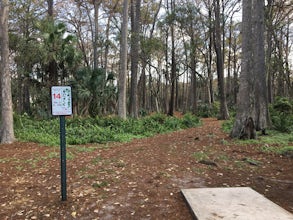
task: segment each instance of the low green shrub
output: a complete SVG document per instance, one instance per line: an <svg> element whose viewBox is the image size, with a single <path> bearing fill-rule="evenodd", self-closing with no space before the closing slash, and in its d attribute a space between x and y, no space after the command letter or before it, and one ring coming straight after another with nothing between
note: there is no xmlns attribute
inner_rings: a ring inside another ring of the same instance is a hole
<svg viewBox="0 0 293 220"><path fill-rule="evenodd" d="M209 117L217 117L219 113L220 109L220 104L219 102L215 102L211 104L206 103L200 104L199 103L197 110L197 115L200 117L206 118Z"/></svg>
<svg viewBox="0 0 293 220"><path fill-rule="evenodd" d="M222 123L222 127L223 131L227 133L231 132L231 131L233 127L234 121L236 119L232 118L230 119L223 122L225 123Z"/></svg>
<svg viewBox="0 0 293 220"><path fill-rule="evenodd" d="M182 119L182 124L184 127L185 129L185 127L188 128L194 127L200 124L200 119L197 117L196 117L190 113L188 113L184 115Z"/></svg>
<svg viewBox="0 0 293 220"><path fill-rule="evenodd" d="M288 99L281 97L283 98L276 98L275 102L270 107L270 111L272 122L273 128L278 131L285 132L292 132L293 130L293 104L291 100L291 103Z"/></svg>
<svg viewBox="0 0 293 220"><path fill-rule="evenodd" d="M93 118L89 117L85 118L75 117L66 119L66 140L68 145L78 145L90 143L105 143L113 141L118 142L123 142L132 140L134 138L139 138L151 136L160 133L164 133L172 131L196 126L201 122L197 117L190 114L185 115L181 118L171 117L161 114L155 114L137 119L129 118L124 120L115 116L111 117L99 117ZM17 138L21 141L30 141L52 146L58 146L60 137L60 127L59 118L55 118L46 120L37 120L25 115L20 116L15 114L15 133Z"/></svg>

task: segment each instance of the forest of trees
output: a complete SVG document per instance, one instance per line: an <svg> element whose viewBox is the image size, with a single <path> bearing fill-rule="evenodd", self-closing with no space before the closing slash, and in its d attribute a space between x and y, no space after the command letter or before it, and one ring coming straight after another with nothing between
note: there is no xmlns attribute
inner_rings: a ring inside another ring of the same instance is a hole
<svg viewBox="0 0 293 220"><path fill-rule="evenodd" d="M285 97L292 99L293 95L292 36L293 9L291 0L242 0L157 0L151 1L131 0L35 0L1 0L0 31L1 63L1 84L2 126L8 116L3 116L3 105L6 110L11 104L6 104L10 92L13 110L17 114L26 114L39 118L51 118L50 88L54 85L72 85L73 113L80 116L115 115L124 118L129 116L136 117L153 112L161 112L172 116L176 111L198 113L203 112L207 113L216 106L218 110L218 118L223 119L229 118L229 109L236 109L238 91L239 110L236 116L242 123L252 112L259 130L267 126L267 105L274 102L276 97ZM9 17L6 30L4 8L9 5ZM11 91L7 91L10 82L2 79L7 79L7 67L11 77ZM6 31L9 39L9 55L5 46ZM247 111L251 104L255 105L257 110L251 109L248 115L240 111ZM246 75L241 77L241 71L246 71Z"/></svg>

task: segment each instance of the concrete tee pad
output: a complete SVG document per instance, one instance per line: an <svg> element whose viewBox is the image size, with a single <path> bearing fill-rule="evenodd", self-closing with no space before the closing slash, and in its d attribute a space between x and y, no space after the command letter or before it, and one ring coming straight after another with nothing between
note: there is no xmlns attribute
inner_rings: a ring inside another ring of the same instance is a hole
<svg viewBox="0 0 293 220"><path fill-rule="evenodd" d="M262 195L248 187L235 187L233 188L208 188L186 189L182 189L181 191L192 211L196 219L201 220L264 220L293 220L293 214L292 214L266 198Z"/></svg>

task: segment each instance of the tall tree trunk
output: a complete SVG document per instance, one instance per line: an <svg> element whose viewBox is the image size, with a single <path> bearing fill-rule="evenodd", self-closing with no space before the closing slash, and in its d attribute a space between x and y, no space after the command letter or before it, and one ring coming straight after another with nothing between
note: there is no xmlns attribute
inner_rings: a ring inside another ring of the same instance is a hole
<svg viewBox="0 0 293 220"><path fill-rule="evenodd" d="M131 0L131 26L132 30L131 37L131 83L130 104L130 115L135 118L139 117L138 116L138 108L137 95L138 73L139 51L140 29L140 10L141 0Z"/></svg>
<svg viewBox="0 0 293 220"><path fill-rule="evenodd" d="M167 115L169 113L169 109L170 95L169 91L170 87L169 83L170 83L169 63L169 55L168 51L169 43L169 26L168 26L165 31L165 51L164 49L165 57L165 70L163 70L163 71L165 78L165 88L163 89L164 93L164 111ZM166 0L166 7L168 13L170 9L169 4L169 0Z"/></svg>
<svg viewBox="0 0 293 220"><path fill-rule="evenodd" d="M293 95L293 86L292 81L290 76L291 74L289 63L290 51L290 28L291 22L289 18L288 17L287 26L286 24L286 28L285 39L286 37L285 46L285 73L286 81L287 93L288 97L292 97Z"/></svg>
<svg viewBox="0 0 293 220"><path fill-rule="evenodd" d="M30 85L30 81L29 76L26 76L23 83L23 89L22 87L23 93L23 112L24 112L30 115L31 114L30 99L30 93L29 89Z"/></svg>
<svg viewBox="0 0 293 220"><path fill-rule="evenodd" d="M228 103L230 103L232 102L231 97L232 92L231 89L231 69L232 53L232 29L233 21L231 16L231 18L229 27L229 31L228 46L228 54L227 69L227 82L226 91L228 99Z"/></svg>
<svg viewBox="0 0 293 220"><path fill-rule="evenodd" d="M267 13L266 20L267 28L266 40L267 44L266 63L267 63L266 67L266 71L268 75L267 79L268 91L268 102L271 103L273 102L272 82L272 66L271 62L272 58L272 45L273 27L273 0L268 0L267 7Z"/></svg>
<svg viewBox="0 0 293 220"><path fill-rule="evenodd" d="M54 60L50 60L49 62L47 71L49 76L49 84L48 86L50 87L58 84L58 70L56 61L53 59ZM47 0L48 8L48 12L47 10L48 15L48 19L53 25L54 23L54 0Z"/></svg>
<svg viewBox="0 0 293 220"><path fill-rule="evenodd" d="M83 34L82 34L83 32L81 23L77 23L75 26L77 38L78 38L78 46L81 51L83 59L83 65L84 65L89 68L90 68L90 64L87 56L86 45L84 37L83 39ZM81 12L82 10L80 5L77 5L80 15L83 12Z"/></svg>
<svg viewBox="0 0 293 220"><path fill-rule="evenodd" d="M106 32L105 30L106 37L105 50L104 54L104 58L103 69L104 67L106 74L108 70L108 59L109 49L111 44L110 35L111 21L114 15L119 2L120 1L116 1L113 7L109 13L110 13L107 21Z"/></svg>
<svg viewBox="0 0 293 220"><path fill-rule="evenodd" d="M93 0L94 8L94 31L93 36L94 34L93 41L93 57L94 69L97 69L98 67L98 58L99 60L98 53L98 46L99 28L99 9L101 2L100 0Z"/></svg>
<svg viewBox="0 0 293 220"><path fill-rule="evenodd" d="M276 39L277 49L278 47L277 58L278 62L277 67L278 74L277 79L277 96L281 96L279 97L285 96L285 80L284 82L285 76L284 67L283 55L284 51L283 50L284 46L283 45L283 41L281 40L283 37L283 32L281 29L281 39Z"/></svg>
<svg viewBox="0 0 293 220"><path fill-rule="evenodd" d="M164 96L165 104L164 102L165 109L164 107L165 113L168 113L169 111L169 84L170 80L169 69L168 61L169 63L168 48L168 44L169 32L167 29L166 34L165 41L166 45L165 50L165 69L164 73L165 77L165 83Z"/></svg>
<svg viewBox="0 0 293 220"><path fill-rule="evenodd" d="M220 15L220 7L219 0L215 0L214 2L215 8L215 37L214 42L216 54L217 73L218 77L218 85L220 100L220 110L219 119L220 119L224 120L229 118L229 115L227 106L225 90L224 77L224 70L223 55L221 45L221 36Z"/></svg>
<svg viewBox="0 0 293 220"><path fill-rule="evenodd" d="M9 45L8 28L9 6L9 0L2 0L0 3L0 30L1 60L1 70L0 68L1 77L1 127L0 131L1 143L12 143L15 139L13 125L13 109L11 89L11 78L9 68Z"/></svg>
<svg viewBox="0 0 293 220"><path fill-rule="evenodd" d="M213 33L212 15L212 10L210 0L208 2L209 10L208 11L209 17L209 44L208 49L209 47L208 54L209 54L208 57L208 75L209 85L210 101L208 102L213 103L214 101L213 83L212 65L212 51Z"/></svg>
<svg viewBox="0 0 293 220"><path fill-rule="evenodd" d="M126 119L127 117L126 95L126 86L127 66L127 44L128 26L127 28L128 22L128 0L124 0L123 3L123 19L121 29L121 39L120 60L120 68L118 86L118 116L123 119Z"/></svg>
<svg viewBox="0 0 293 220"><path fill-rule="evenodd" d="M145 110L151 110L147 108L147 98L146 73L147 62L150 62L151 58L151 54L149 54L145 51L143 49L145 48L139 48L141 49L141 53L140 55L142 64L141 65L141 75L138 84L139 91L138 92L138 106L144 109ZM154 15L152 20L152 24L150 32L148 39L153 39L153 35L156 25L157 21L158 23L158 18L159 12L161 8L162 0L160 0L158 4L158 7ZM147 39L147 36L144 37Z"/></svg>
<svg viewBox="0 0 293 220"><path fill-rule="evenodd" d="M225 39L225 30L226 32L225 28L226 24L225 13L225 0L221 0L221 12L219 11L220 12L220 16L221 20L219 21L222 21L222 30L221 28L222 34L222 58L224 64L225 62L225 42L226 44ZM220 1L219 3L219 8L220 6Z"/></svg>
<svg viewBox="0 0 293 220"><path fill-rule="evenodd" d="M266 73L265 59L264 40L264 0L254 0L252 9L255 28L254 29L254 40L255 44L253 48L254 50L253 54L254 62L254 67L253 67L255 78L256 78L255 83L255 122L256 130L264 130L268 127L269 123L268 102L267 94Z"/></svg>
<svg viewBox="0 0 293 220"><path fill-rule="evenodd" d="M168 115L172 116L174 115L175 107L175 96L176 78L176 67L175 48L175 33L173 21L172 20L171 29L171 83L170 98ZM175 0L171 0L171 11L173 11L175 7Z"/></svg>
<svg viewBox="0 0 293 220"><path fill-rule="evenodd" d="M138 92L139 96L139 104L143 110L145 110L147 109L146 102L147 104L146 95L147 91L146 82L146 66L147 64L145 58L143 59L142 60L141 75L138 84L138 88L140 88Z"/></svg>
<svg viewBox="0 0 293 220"><path fill-rule="evenodd" d="M269 123L268 103L267 92L265 65L264 36L264 0L243 0L242 44L242 66L240 78L240 85L236 119L231 134L232 137L256 138L255 130L262 130L263 134ZM252 121L250 128L254 131L247 132L247 120Z"/></svg>
<svg viewBox="0 0 293 220"><path fill-rule="evenodd" d="M111 43L110 38L110 26L111 20L113 16L113 13L111 13L108 18L106 29L106 40L105 47L104 58L103 69L104 67L106 74L108 70L108 59L110 44Z"/></svg>
<svg viewBox="0 0 293 220"><path fill-rule="evenodd" d="M174 115L175 105L175 95L176 77L176 66L175 51L175 47L174 32L174 28L172 24L171 26L171 76L170 81L171 79L170 97L169 108L168 115L172 116Z"/></svg>
<svg viewBox="0 0 293 220"><path fill-rule="evenodd" d="M191 62L191 86L190 93L191 105L192 109L191 110L193 114L196 114L197 112L197 85L196 68L196 47L194 37L192 37L191 40L191 52L190 56Z"/></svg>
<svg viewBox="0 0 293 220"><path fill-rule="evenodd" d="M152 85L153 79L151 78L153 78L150 70L151 68L149 64L149 70L148 85L149 94L148 103L148 108L151 113L154 109L153 103L154 97L152 95Z"/></svg>
<svg viewBox="0 0 293 220"><path fill-rule="evenodd" d="M234 38L233 51L233 104L236 105L237 101L237 96L239 84L238 86L238 73L237 60L238 62L237 53L237 40L238 39Z"/></svg>
<svg viewBox="0 0 293 220"><path fill-rule="evenodd" d="M242 25L242 55L241 68L241 72L239 80L240 82L239 91L237 99L237 111L235 121L230 135L234 138L240 138L244 135L241 133L245 130L244 125L247 118L252 118L254 115L254 104L251 102L254 102L254 81L252 73L251 74L252 68L252 64L251 55L253 50L252 47L252 38L251 40L252 32L252 19L251 21L252 15L252 0L243 0Z"/></svg>

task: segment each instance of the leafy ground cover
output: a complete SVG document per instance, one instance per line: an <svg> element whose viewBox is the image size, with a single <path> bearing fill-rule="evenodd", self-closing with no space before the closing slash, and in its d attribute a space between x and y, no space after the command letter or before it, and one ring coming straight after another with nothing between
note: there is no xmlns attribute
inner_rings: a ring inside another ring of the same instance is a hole
<svg viewBox="0 0 293 220"><path fill-rule="evenodd" d="M0 145L0 219L167 219L193 219L180 191L183 188L246 186L251 187L284 208L293 213L293 159L289 152L292 147L292 140L288 135L288 141L273 143L269 140L254 142L248 141L242 142L231 140L221 128L222 121L210 118L204 119L201 126L133 140L129 142L117 142L93 144L68 145L67 150L67 201L62 202L60 198L60 172L59 147L50 147L30 142L19 142L9 145Z"/></svg>
<svg viewBox="0 0 293 220"><path fill-rule="evenodd" d="M152 136L159 133L166 133L171 131L193 127L197 126L200 122L199 118L191 114L186 114L179 117L169 117L163 114L152 114L154 115L146 116L138 120L131 118L124 120L116 116L89 118L69 117L67 118L66 123L67 143L70 145L74 145L92 143L124 142L130 141L135 138L140 138ZM14 118L17 138L22 141L35 142L51 146L59 146L59 121L58 117L50 120L36 120L24 115L20 116L16 114Z"/></svg>

